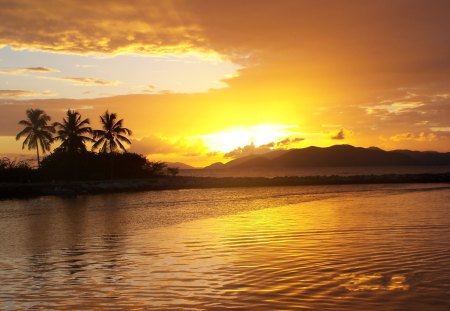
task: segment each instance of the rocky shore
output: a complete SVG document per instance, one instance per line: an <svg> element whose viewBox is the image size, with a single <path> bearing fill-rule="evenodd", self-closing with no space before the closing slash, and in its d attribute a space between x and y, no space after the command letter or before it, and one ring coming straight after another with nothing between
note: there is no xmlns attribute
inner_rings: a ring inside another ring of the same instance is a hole
<svg viewBox="0 0 450 311"><path fill-rule="evenodd" d="M431 174L397 174L375 175L331 176L276 177L272 178L258 177L191 177L187 176L167 177L162 177L141 179L86 181L27 183L0 183L0 199L17 198L27 198L39 196L53 195L60 196L71 196L85 194L114 193L119 192L145 191L210 188L243 187L260 187L283 186L312 185L368 184L407 183L450 183L450 171L449 173Z"/></svg>

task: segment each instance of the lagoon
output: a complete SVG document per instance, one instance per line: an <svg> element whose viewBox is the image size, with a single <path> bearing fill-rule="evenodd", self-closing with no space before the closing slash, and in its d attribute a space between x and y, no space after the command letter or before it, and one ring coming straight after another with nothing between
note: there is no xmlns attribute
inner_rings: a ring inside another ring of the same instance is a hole
<svg viewBox="0 0 450 311"><path fill-rule="evenodd" d="M0 310L35 309L97 309L211 310L226 309L291 310L449 310L450 287L450 184L409 184L405 185L347 185L175 190L76 196L69 198L48 196L27 200L0 200Z"/></svg>

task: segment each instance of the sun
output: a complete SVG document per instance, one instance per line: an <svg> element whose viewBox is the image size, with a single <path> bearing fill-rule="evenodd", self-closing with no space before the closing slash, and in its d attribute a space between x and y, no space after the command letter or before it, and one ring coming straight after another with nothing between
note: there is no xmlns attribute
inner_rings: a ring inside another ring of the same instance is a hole
<svg viewBox="0 0 450 311"><path fill-rule="evenodd" d="M204 144L211 152L221 152L225 153L244 146L252 144L256 147L278 141L292 135L292 128L297 127L291 125L269 124L262 124L258 125L236 127L225 129L222 131L200 136Z"/></svg>

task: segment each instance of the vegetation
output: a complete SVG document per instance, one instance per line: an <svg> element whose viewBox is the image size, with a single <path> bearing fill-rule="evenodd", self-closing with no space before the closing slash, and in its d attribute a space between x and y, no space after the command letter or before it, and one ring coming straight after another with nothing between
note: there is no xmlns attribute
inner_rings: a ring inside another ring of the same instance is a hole
<svg viewBox="0 0 450 311"><path fill-rule="evenodd" d="M64 180L94 180L120 178L143 178L166 175L174 176L178 174L178 169L168 168L165 162L151 162L143 155L127 152L125 145L132 144L128 137L132 134L131 130L123 126L124 120L117 118L117 114L106 111L100 118L101 129L92 130L89 119L83 119L80 113L69 109L61 122L49 123L51 119L42 109L28 109L26 112L27 118L18 123L26 127L17 135L16 140L24 138L22 148L36 149L38 165L37 169L32 168L27 162L20 162L12 161L6 158L0 160L0 181L19 182ZM56 142L60 142L59 146L55 148L53 152L41 161L40 152L45 153L51 150L51 145ZM87 149L91 145L91 152Z"/></svg>
<svg viewBox="0 0 450 311"><path fill-rule="evenodd" d="M27 146L29 150L36 149L38 166L40 165L40 160L39 147L41 147L42 153L44 153L50 150L50 147L53 140L52 135L55 131L53 126L48 124L51 119L43 110L37 109L29 109L26 111L27 119L22 120L18 123L26 127L16 135L16 140L22 139L20 138L25 137L25 139L22 145L22 150Z"/></svg>
<svg viewBox="0 0 450 311"><path fill-rule="evenodd" d="M35 181L37 178L36 170L33 170L31 166L27 162L23 161L14 161L7 158L2 158L0 161L0 181L17 182L26 182Z"/></svg>
<svg viewBox="0 0 450 311"><path fill-rule="evenodd" d="M94 180L111 179L110 166L112 161L114 164L114 178L118 179L137 178L142 178L151 177L159 175L164 175L163 171L155 173L152 169L148 169L152 166L152 162L148 161L144 156L134 153L115 153L109 154L101 152L100 153L88 152L72 154L72 155L65 152L56 151L42 161L41 174L45 179L50 180L54 179L59 180ZM77 166L75 173L71 169L74 162Z"/></svg>
<svg viewBox="0 0 450 311"><path fill-rule="evenodd" d="M100 130L94 130L93 135L96 140L93 146L93 150L100 149L101 152L107 152L111 153L116 151L120 148L123 152L127 152L123 144L124 143L131 144L130 140L124 135L130 135L133 133L127 128L123 127L123 119L116 121L117 116L114 112L110 114L107 110L100 118L102 129Z"/></svg>
<svg viewBox="0 0 450 311"><path fill-rule="evenodd" d="M86 143L94 140L90 137L88 137L92 134L92 130L89 124L89 119L82 120L81 115L77 112L69 109L66 113L66 118L63 118L63 123L55 122L53 126L57 129L57 136L53 137L55 141L60 141L62 142L59 148L60 149L71 154L79 152L87 152Z"/></svg>

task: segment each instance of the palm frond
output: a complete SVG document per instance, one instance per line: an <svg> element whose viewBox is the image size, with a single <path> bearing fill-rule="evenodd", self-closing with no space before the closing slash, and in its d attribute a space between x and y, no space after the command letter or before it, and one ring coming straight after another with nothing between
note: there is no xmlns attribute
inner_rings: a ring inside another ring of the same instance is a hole
<svg viewBox="0 0 450 311"><path fill-rule="evenodd" d="M131 141L126 137L122 135L117 135L118 142L119 141L123 141L129 144L131 144Z"/></svg>
<svg viewBox="0 0 450 311"><path fill-rule="evenodd" d="M123 145L123 144L118 140L116 141L119 146L122 150L122 151L126 152L126 149Z"/></svg>
<svg viewBox="0 0 450 311"><path fill-rule="evenodd" d="M32 128L31 127L27 127L24 129L16 135L16 140L18 140L23 136L27 135L28 134L32 131Z"/></svg>

